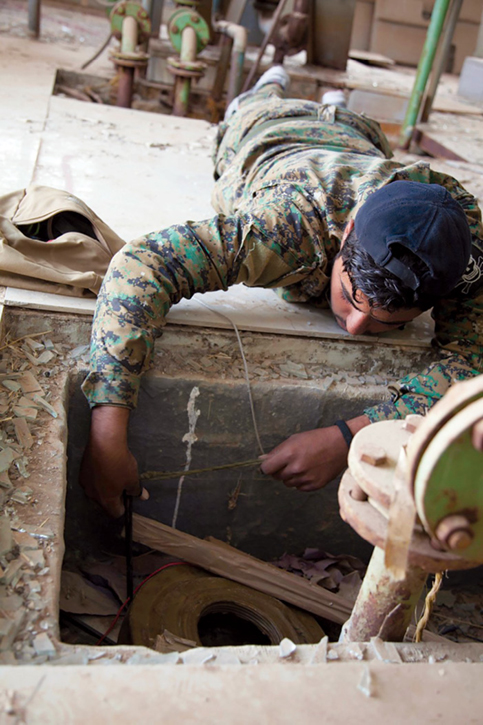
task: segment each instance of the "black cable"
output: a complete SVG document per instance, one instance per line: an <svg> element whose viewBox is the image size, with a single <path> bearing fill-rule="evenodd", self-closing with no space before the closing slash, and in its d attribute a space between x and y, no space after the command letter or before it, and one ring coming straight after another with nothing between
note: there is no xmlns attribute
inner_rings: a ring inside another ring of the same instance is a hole
<svg viewBox="0 0 483 725"><path fill-rule="evenodd" d="M123 496L125 511L125 540L126 576L127 596L129 599L130 603L132 603L134 587L133 586L133 574L132 551L132 544L133 504L133 497L129 495L124 490Z"/></svg>

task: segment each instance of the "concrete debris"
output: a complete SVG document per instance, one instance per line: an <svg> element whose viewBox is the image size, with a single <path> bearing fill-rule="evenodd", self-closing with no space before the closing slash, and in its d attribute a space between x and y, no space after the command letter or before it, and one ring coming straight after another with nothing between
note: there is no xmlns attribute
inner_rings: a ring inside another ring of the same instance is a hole
<svg viewBox="0 0 483 725"><path fill-rule="evenodd" d="M176 652L165 654L158 654L149 657L147 661L145 654L137 653L133 655L126 660L126 664L131 665L150 663L148 664L171 664L186 663L183 656L181 659L180 654Z"/></svg>
<svg viewBox="0 0 483 725"><path fill-rule="evenodd" d="M402 662L401 657L394 643L384 641L378 637L372 637L369 644L371 645L376 658L384 662L389 663L398 664Z"/></svg>
<svg viewBox="0 0 483 725"><path fill-rule="evenodd" d="M44 555L42 550L38 549L34 551L27 550L21 553L20 557L26 562L28 566L35 570L39 570L43 568L45 564L45 560Z"/></svg>
<svg viewBox="0 0 483 725"><path fill-rule="evenodd" d="M375 693L374 686L374 680L373 676L370 671L368 665L364 666L362 677L356 689L360 690L366 697L373 697Z"/></svg>
<svg viewBox="0 0 483 725"><path fill-rule="evenodd" d="M21 457L16 459L14 463L19 473L22 478L27 479L31 476L27 469L28 459L24 456ZM32 490L24 487L23 489L17 489L18 492L22 491L22 492L27 498L28 503L32 494ZM12 500L15 500L12 495Z"/></svg>
<svg viewBox="0 0 483 725"><path fill-rule="evenodd" d="M8 471L2 471L4 472L0 472L0 488L2 488L8 491L12 489L13 487L8 475Z"/></svg>
<svg viewBox="0 0 483 725"><path fill-rule="evenodd" d="M33 399L36 403L50 414L53 418L57 418L58 414L52 406L45 400L37 394L33 394Z"/></svg>
<svg viewBox="0 0 483 725"><path fill-rule="evenodd" d="M164 632L156 637L154 649L158 652L166 653L169 652L182 652L197 647L197 642L192 640L186 639L178 636L166 630Z"/></svg>
<svg viewBox="0 0 483 725"><path fill-rule="evenodd" d="M360 661L364 659L364 651L358 643L350 643L348 646L347 651L349 655L352 659L355 659Z"/></svg>
<svg viewBox="0 0 483 725"><path fill-rule="evenodd" d="M33 438L30 431L29 425L26 418L20 417L13 421L15 432L19 445L23 448L28 450L32 447L33 443Z"/></svg>
<svg viewBox="0 0 483 725"><path fill-rule="evenodd" d="M33 407L14 406L13 411L16 417L25 417L28 421L33 422L36 420L38 411L37 412L37 408Z"/></svg>
<svg viewBox="0 0 483 725"><path fill-rule="evenodd" d="M0 472L8 471L12 462L17 456L14 450L10 448L5 448L0 451Z"/></svg>
<svg viewBox="0 0 483 725"><path fill-rule="evenodd" d="M30 502L32 495L32 489L26 488L20 488L14 490L10 497L11 500L22 505L26 505ZM25 470L23 476L27 477L29 476L25 476ZM18 470L22 473L22 469Z"/></svg>
<svg viewBox="0 0 483 725"><path fill-rule="evenodd" d="M54 645L48 634L42 632L35 637L33 641L33 646L37 655L50 657L56 655L56 650Z"/></svg>
<svg viewBox="0 0 483 725"><path fill-rule="evenodd" d="M283 638L279 645L279 658L283 659L291 657L297 650L297 645L288 638Z"/></svg>
<svg viewBox="0 0 483 725"><path fill-rule="evenodd" d="M313 665L327 662L328 638L327 636L324 636L316 646L309 664Z"/></svg>
<svg viewBox="0 0 483 725"><path fill-rule="evenodd" d="M216 665L224 666L225 665L240 665L241 662L238 656L228 647L224 647L217 653L216 658Z"/></svg>
<svg viewBox="0 0 483 725"><path fill-rule="evenodd" d="M80 345L76 347L68 353L68 357L70 358L77 359L89 353L90 349L90 346L86 344L82 345Z"/></svg>
<svg viewBox="0 0 483 725"><path fill-rule="evenodd" d="M19 579L21 575L20 571L22 567L25 563L19 559L16 559L9 563L9 564L0 578L0 582L6 586L15 586ZM3 601L4 600L0 599L0 609L4 608L3 607Z"/></svg>
<svg viewBox="0 0 483 725"><path fill-rule="evenodd" d="M303 379L308 379L309 376L304 365L299 363L295 363L291 361L288 361L279 365L280 372L288 377L292 376Z"/></svg>
<svg viewBox="0 0 483 725"><path fill-rule="evenodd" d="M6 651L10 650L17 635L23 626L26 615L25 610L20 609L15 612L5 613L2 617L0 614L0 651Z"/></svg>
<svg viewBox="0 0 483 725"><path fill-rule="evenodd" d="M7 595L4 588L0 591L0 613L6 614L14 612L19 609L22 603L22 597L14 593Z"/></svg>
<svg viewBox="0 0 483 725"><path fill-rule="evenodd" d="M19 547L20 551L34 550L38 548L38 543L30 534L17 531L14 530L12 533L14 543Z"/></svg>
<svg viewBox="0 0 483 725"><path fill-rule="evenodd" d="M22 375L18 380L21 387L23 393L26 395L30 393L42 392L42 388L39 383L37 379L31 372L27 370Z"/></svg>
<svg viewBox="0 0 483 725"><path fill-rule="evenodd" d="M53 659L50 664L58 666L79 665L87 665L89 662L89 657L85 651L78 652L61 655L57 658Z"/></svg>
<svg viewBox="0 0 483 725"><path fill-rule="evenodd" d="M36 352L44 350L44 344L40 342L39 341L29 337L25 337L27 338L24 338L24 343L30 348L32 352L36 353Z"/></svg>
<svg viewBox="0 0 483 725"><path fill-rule="evenodd" d="M0 556L3 556L8 553L11 549L13 545L13 541L10 524L10 520L8 516L4 515L0 517Z"/></svg>
<svg viewBox="0 0 483 725"><path fill-rule="evenodd" d="M22 350L31 363L36 366L43 365L48 363L55 357L55 353L53 351L47 350L43 352L37 357L31 354L24 349Z"/></svg>
<svg viewBox="0 0 483 725"><path fill-rule="evenodd" d="M20 383L16 381L8 379L2 381L2 385L9 390L13 392L17 392L21 390L22 389Z"/></svg>
<svg viewBox="0 0 483 725"><path fill-rule="evenodd" d="M203 665L213 661L216 657L216 654L204 648L198 648L194 649L188 650L187 651L177 655L184 664L197 665ZM174 655L177 653L172 653L170 654Z"/></svg>

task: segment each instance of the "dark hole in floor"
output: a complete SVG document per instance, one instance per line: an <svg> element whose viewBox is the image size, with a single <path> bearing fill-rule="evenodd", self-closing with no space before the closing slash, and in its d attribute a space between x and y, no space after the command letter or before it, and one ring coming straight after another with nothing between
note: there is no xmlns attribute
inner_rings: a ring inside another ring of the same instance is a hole
<svg viewBox="0 0 483 725"><path fill-rule="evenodd" d="M256 625L232 613L228 613L212 612L201 617L198 623L198 632L202 645L206 647L225 646L237 646L253 644L256 645L271 645L269 637L262 632Z"/></svg>

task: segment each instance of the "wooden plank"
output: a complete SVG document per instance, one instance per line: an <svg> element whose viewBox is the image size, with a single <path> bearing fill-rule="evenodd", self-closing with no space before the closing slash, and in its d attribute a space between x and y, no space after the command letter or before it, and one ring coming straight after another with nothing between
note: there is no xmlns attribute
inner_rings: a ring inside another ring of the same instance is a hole
<svg viewBox="0 0 483 725"><path fill-rule="evenodd" d="M5 306L12 306L40 310L77 314L92 315L95 309L96 301L97 300L66 295L60 295L11 287L7 287L4 302Z"/></svg>
<svg viewBox="0 0 483 725"><path fill-rule="evenodd" d="M340 595L331 593L321 587L299 577L253 557L215 539L203 540L137 514L133 514L133 540L187 562L201 567L216 574L246 585L336 623L342 624L351 616L352 604Z"/></svg>
<svg viewBox="0 0 483 725"><path fill-rule="evenodd" d="M369 51L356 49L349 49L349 58L369 65L373 65L381 67L391 67L395 65L395 61L387 56Z"/></svg>
<svg viewBox="0 0 483 725"><path fill-rule="evenodd" d="M434 325L428 312L407 325L404 330L395 330L374 338L363 336L351 336L337 325L331 311L314 308L310 305L293 305L279 298L271 289L249 288L242 285L234 285L229 290L197 294L191 300L183 299L171 308L167 316L167 323L211 328L233 329L230 320L240 329L255 332L319 338L362 340L371 344L394 345L429 349ZM6 291L5 305L39 310L92 315L95 308L95 300L44 293L8 287Z"/></svg>
<svg viewBox="0 0 483 725"><path fill-rule="evenodd" d="M458 161L465 161L466 159L462 156L456 153L443 142L429 134L416 127L413 134L413 140L418 145L421 150L434 157Z"/></svg>

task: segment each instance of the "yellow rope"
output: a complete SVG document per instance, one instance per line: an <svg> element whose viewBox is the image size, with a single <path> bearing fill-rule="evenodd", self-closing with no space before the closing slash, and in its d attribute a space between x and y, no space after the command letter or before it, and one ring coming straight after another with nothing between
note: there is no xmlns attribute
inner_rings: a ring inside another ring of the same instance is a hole
<svg viewBox="0 0 483 725"><path fill-rule="evenodd" d="M261 465L261 462L259 458L245 461L221 465L205 468L188 470L172 471L167 472L161 471L146 471L140 475L140 479L144 480L153 479L165 480L168 479L177 478L181 476L189 476L202 473L226 469Z"/></svg>
<svg viewBox="0 0 483 725"><path fill-rule="evenodd" d="M424 611L417 625L415 635L415 642L418 643L422 641L423 632L428 622L432 612L433 606L436 600L436 595L440 588L442 581L443 575L442 571L435 574L433 585L426 597Z"/></svg>

